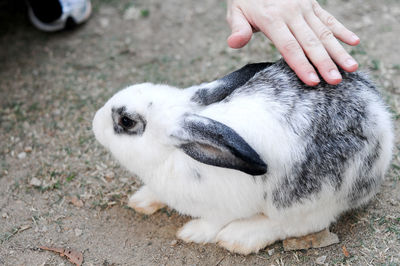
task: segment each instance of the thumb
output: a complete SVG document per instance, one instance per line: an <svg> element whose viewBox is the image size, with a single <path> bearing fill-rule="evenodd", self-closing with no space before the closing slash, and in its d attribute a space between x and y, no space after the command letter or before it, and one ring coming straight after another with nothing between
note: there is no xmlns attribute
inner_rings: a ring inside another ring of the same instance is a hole
<svg viewBox="0 0 400 266"><path fill-rule="evenodd" d="M234 48L240 48L244 46L249 42L251 38L253 33L252 28L247 20L241 11L237 10L231 12L231 14L228 22L229 22L232 32L230 36L229 36L227 40L229 47Z"/></svg>

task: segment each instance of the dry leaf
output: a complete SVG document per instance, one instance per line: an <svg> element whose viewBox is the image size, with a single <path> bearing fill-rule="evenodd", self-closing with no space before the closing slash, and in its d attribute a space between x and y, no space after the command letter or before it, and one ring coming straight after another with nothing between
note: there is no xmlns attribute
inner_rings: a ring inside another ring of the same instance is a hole
<svg viewBox="0 0 400 266"><path fill-rule="evenodd" d="M40 246L39 248L43 250L53 251L54 252L59 253L61 257L66 256L68 260L78 266L81 266L83 262L83 254L80 252L76 251L72 249L65 248L53 247Z"/></svg>
<svg viewBox="0 0 400 266"><path fill-rule="evenodd" d="M65 256L63 255L64 251L64 248L52 247L40 246L39 248L43 250L47 250L55 252L60 253L61 256Z"/></svg>
<svg viewBox="0 0 400 266"><path fill-rule="evenodd" d="M331 232L327 229L324 230L316 233L315 233L300 237L296 238L290 238L283 241L283 246L285 251L296 250L306 249L313 248L319 248L328 246L334 244L339 243L339 240L337 235Z"/></svg>
<svg viewBox="0 0 400 266"><path fill-rule="evenodd" d="M77 198L76 196L72 196L74 197L69 197L67 198L71 204L73 204L75 206L81 208L79 207L83 207L84 204L82 200Z"/></svg>
<svg viewBox="0 0 400 266"><path fill-rule="evenodd" d="M65 255L70 261L78 266L80 266L82 264L83 260L83 254L80 252L70 249L65 249Z"/></svg>
<svg viewBox="0 0 400 266"><path fill-rule="evenodd" d="M350 254L347 249L345 245L343 245L342 248L343 253L345 257L350 257Z"/></svg>

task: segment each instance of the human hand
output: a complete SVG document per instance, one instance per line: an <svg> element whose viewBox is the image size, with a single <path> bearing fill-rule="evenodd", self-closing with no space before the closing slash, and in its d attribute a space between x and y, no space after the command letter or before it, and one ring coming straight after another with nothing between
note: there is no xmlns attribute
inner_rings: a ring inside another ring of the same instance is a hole
<svg viewBox="0 0 400 266"><path fill-rule="evenodd" d="M342 78L334 62L346 71L351 72L357 70L358 64L346 51L337 39L349 45L357 45L360 41L358 37L344 26L320 6L316 0L228 0L227 20L230 25L232 32L227 41L230 48L240 48L246 45L252 37L253 31L262 31L275 45L289 65L303 82L312 86L320 82L314 68L307 59L309 59L326 82L334 85L340 83Z"/></svg>

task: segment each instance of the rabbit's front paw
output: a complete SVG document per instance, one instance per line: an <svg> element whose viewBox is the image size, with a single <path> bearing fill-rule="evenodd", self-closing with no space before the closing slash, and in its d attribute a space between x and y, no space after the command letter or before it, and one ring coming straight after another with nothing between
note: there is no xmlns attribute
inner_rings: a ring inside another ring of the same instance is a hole
<svg viewBox="0 0 400 266"><path fill-rule="evenodd" d="M261 249L272 243L277 240L276 234L272 231L273 229L269 220L266 216L262 215L258 215L251 218L241 220L237 220L232 222L219 232L216 238L217 243L221 246L232 252L246 255L252 253L257 253Z"/></svg>
<svg viewBox="0 0 400 266"><path fill-rule="evenodd" d="M209 222L203 219L197 219L187 222L183 227L178 230L177 235L178 238L186 242L205 243L215 243L215 238L217 234L220 230L221 226L216 225Z"/></svg>
<svg viewBox="0 0 400 266"><path fill-rule="evenodd" d="M132 208L137 212L142 213L148 215L150 215L154 213L160 209L166 206L166 205L157 200L157 199L147 186L143 186L135 193L130 197L128 202L128 206Z"/></svg>

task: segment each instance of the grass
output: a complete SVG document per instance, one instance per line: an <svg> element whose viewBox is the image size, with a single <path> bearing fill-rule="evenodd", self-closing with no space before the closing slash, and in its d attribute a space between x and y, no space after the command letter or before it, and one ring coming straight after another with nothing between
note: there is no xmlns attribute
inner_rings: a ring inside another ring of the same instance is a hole
<svg viewBox="0 0 400 266"><path fill-rule="evenodd" d="M366 55L367 53L363 46L360 44L356 46L351 48L350 55L354 56L357 55Z"/></svg>
<svg viewBox="0 0 400 266"><path fill-rule="evenodd" d="M2 234L0 234L0 244L2 244L6 241L7 241L17 233L19 229L18 227L14 227L10 232L6 232Z"/></svg>
<svg viewBox="0 0 400 266"><path fill-rule="evenodd" d="M328 0L317 0L320 5L327 5Z"/></svg>
<svg viewBox="0 0 400 266"><path fill-rule="evenodd" d="M151 12L147 9L143 9L139 12L141 13L141 17L145 17L143 18L149 17L150 13Z"/></svg>
<svg viewBox="0 0 400 266"><path fill-rule="evenodd" d="M159 211L162 213L166 215L168 216L166 217L170 217L172 216L174 211L168 208L163 208Z"/></svg>
<svg viewBox="0 0 400 266"><path fill-rule="evenodd" d="M372 70L376 71L380 69L380 65L381 65L380 61L376 59L372 59L371 62L372 66Z"/></svg>
<svg viewBox="0 0 400 266"><path fill-rule="evenodd" d="M92 204L91 202L92 208L97 208L98 206L101 210L105 210L108 206L108 203L107 202L95 200L94 202L93 200Z"/></svg>
<svg viewBox="0 0 400 266"><path fill-rule="evenodd" d="M26 230L32 227L29 225L27 226L22 226L14 227L11 231L0 234L0 244L2 244L6 241L7 241L12 237L18 233Z"/></svg>
<svg viewBox="0 0 400 266"><path fill-rule="evenodd" d="M66 181L69 182L73 181L77 175L77 173L73 172L71 173L66 177Z"/></svg>
<svg viewBox="0 0 400 266"><path fill-rule="evenodd" d="M269 46L272 54L272 58L273 56L274 60L277 60L280 56L280 54L278 50L275 45L271 42L269 42Z"/></svg>
<svg viewBox="0 0 400 266"><path fill-rule="evenodd" d="M397 169L395 170L400 170L400 166L394 163L392 163L392 168Z"/></svg>
<svg viewBox="0 0 400 266"><path fill-rule="evenodd" d="M17 191L20 187L20 185L18 181L16 181L18 180L14 181L13 185L11 187L11 191L13 192Z"/></svg>
<svg viewBox="0 0 400 266"><path fill-rule="evenodd" d="M370 228L372 229L374 233L378 231L382 231L382 230L387 233L389 233L396 238L396 239L400 244L400 216L396 217L388 216L390 215L386 215L379 217L375 217L373 214L370 219Z"/></svg>
<svg viewBox="0 0 400 266"><path fill-rule="evenodd" d="M1 161L0 176L0 178L6 175L8 172L10 166L9 162L8 164L7 162L4 157L5 157L3 154Z"/></svg>
<svg viewBox="0 0 400 266"><path fill-rule="evenodd" d="M43 193L43 192L57 189L57 190L61 189L62 185L62 184L58 179L57 181L48 185L42 186L37 187L38 190Z"/></svg>

